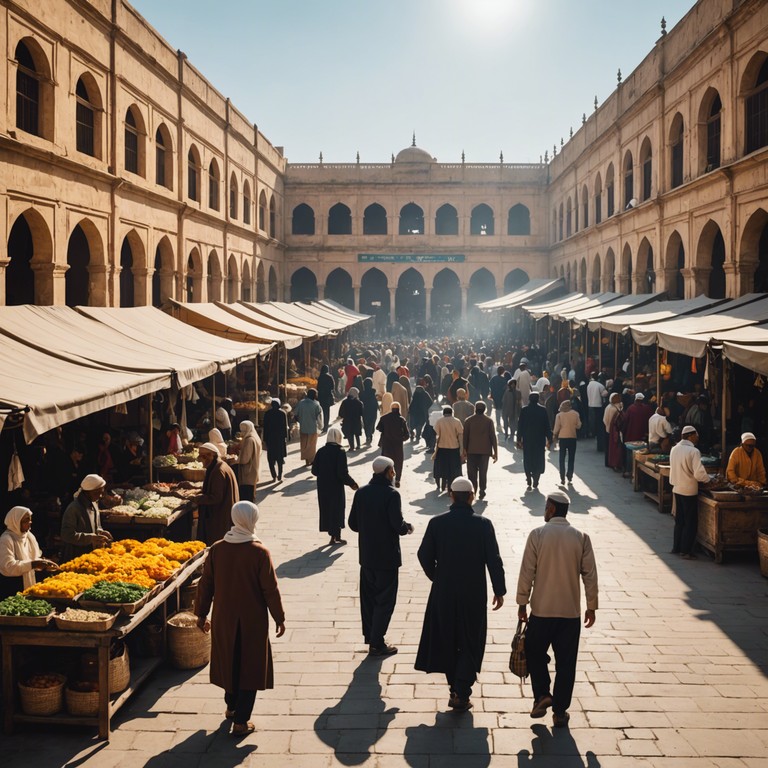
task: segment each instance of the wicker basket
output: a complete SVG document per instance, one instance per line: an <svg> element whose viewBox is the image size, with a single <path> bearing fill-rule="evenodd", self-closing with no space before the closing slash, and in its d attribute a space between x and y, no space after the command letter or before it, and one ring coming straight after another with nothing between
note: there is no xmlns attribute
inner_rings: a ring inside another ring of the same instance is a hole
<svg viewBox="0 0 768 768"><path fill-rule="evenodd" d="M196 625L197 620L194 614L181 612L167 620L168 653L170 662L178 669L192 669L202 667L209 663L211 654L211 635L200 630Z"/></svg>
<svg viewBox="0 0 768 768"><path fill-rule="evenodd" d="M98 715L99 707L99 691L79 692L67 687L65 690L66 705L68 713L73 716L79 716L92 717Z"/></svg>
<svg viewBox="0 0 768 768"><path fill-rule="evenodd" d="M768 578L768 529L758 529L757 541L760 566L760 571L763 577Z"/></svg>
<svg viewBox="0 0 768 768"><path fill-rule="evenodd" d="M128 686L130 681L130 666L128 649L125 645L122 653L114 658L110 659L109 666L109 693L112 694L123 692Z"/></svg>
<svg viewBox="0 0 768 768"><path fill-rule="evenodd" d="M107 619L96 621L82 621L65 619L57 615L54 619L58 629L64 631L93 632L104 632L110 629L114 625L118 613L114 613Z"/></svg>
<svg viewBox="0 0 768 768"><path fill-rule="evenodd" d="M205 468L197 469L187 468L186 467L178 470L184 479L188 481L203 481L205 478L206 470Z"/></svg>
<svg viewBox="0 0 768 768"><path fill-rule="evenodd" d="M20 694L22 712L26 715L47 716L59 713L63 707L63 692L66 679L64 675L55 675L60 681L59 685L48 688L34 688L18 683Z"/></svg>

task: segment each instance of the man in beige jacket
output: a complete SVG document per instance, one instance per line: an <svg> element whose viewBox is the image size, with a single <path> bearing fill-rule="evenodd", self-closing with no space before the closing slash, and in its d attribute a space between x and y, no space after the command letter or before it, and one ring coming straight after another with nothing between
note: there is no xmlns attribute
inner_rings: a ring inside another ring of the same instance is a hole
<svg viewBox="0 0 768 768"><path fill-rule="evenodd" d="M529 535L521 564L517 589L518 618L527 623L525 648L535 703L530 713L533 718L543 717L550 706L553 710L554 727L567 727L576 670L580 631L581 600L579 578L584 584L587 607L584 616L584 624L588 628L594 624L598 600L598 579L594 555L589 537L571 526L566 519L570 499L563 491L554 491L547 496L545 511L545 525L533 530ZM554 689L550 688L549 660L548 651L551 645L554 651L556 670ZM530 618L526 615L529 599L531 608Z"/></svg>
<svg viewBox="0 0 768 768"><path fill-rule="evenodd" d="M577 434L582 425L579 414L572 407L571 400L565 400L560 405L555 420L553 432L554 439L559 443L559 467L561 484L565 484L566 476L566 453L568 456L567 480L570 485L573 479L577 441Z"/></svg>

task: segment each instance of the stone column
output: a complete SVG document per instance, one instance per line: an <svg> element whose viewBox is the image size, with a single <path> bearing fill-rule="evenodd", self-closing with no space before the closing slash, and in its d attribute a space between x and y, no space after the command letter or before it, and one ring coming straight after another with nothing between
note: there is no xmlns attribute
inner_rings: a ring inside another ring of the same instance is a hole
<svg viewBox="0 0 768 768"><path fill-rule="evenodd" d="M102 307L109 305L108 298L107 279L108 265L104 264L91 264L88 269L89 273L89 306Z"/></svg>
<svg viewBox="0 0 768 768"><path fill-rule="evenodd" d="M676 288L677 269L672 268L670 269L660 269L656 270L656 282L655 291L658 292L667 291L671 297L672 296Z"/></svg>
<svg viewBox="0 0 768 768"><path fill-rule="evenodd" d="M684 278L685 288L685 298L689 299L701 294L706 294L709 286L709 275L712 268L698 267L680 270Z"/></svg>
<svg viewBox="0 0 768 768"><path fill-rule="evenodd" d="M66 293L65 274L69 268L68 264L41 263L37 264L32 262L31 267L35 273L35 303L42 306L55 305L66 305Z"/></svg>
<svg viewBox="0 0 768 768"><path fill-rule="evenodd" d="M134 306L147 306L151 304L150 289L151 291L151 279L154 269L136 267L132 269L134 277Z"/></svg>
<svg viewBox="0 0 768 768"><path fill-rule="evenodd" d="M6 269L10 263L10 259L0 259L0 306L5 305L6 291Z"/></svg>
<svg viewBox="0 0 768 768"><path fill-rule="evenodd" d="M317 286L318 300L324 299L325 297L325 291L326 287L325 284L319 284L318 282Z"/></svg>
<svg viewBox="0 0 768 768"><path fill-rule="evenodd" d="M431 321L431 298L432 288L428 287L425 287L425 321L428 326Z"/></svg>
<svg viewBox="0 0 768 768"><path fill-rule="evenodd" d="M724 263L724 269L726 276L726 296L730 298L735 298L750 293L754 290L754 274L757 267L757 263L744 261L737 264L730 262Z"/></svg>
<svg viewBox="0 0 768 768"><path fill-rule="evenodd" d="M390 298L390 307L389 320L390 324L394 325L396 318L396 286L389 286Z"/></svg>
<svg viewBox="0 0 768 768"><path fill-rule="evenodd" d="M353 307L355 312L360 312L360 285L355 285L357 286L353 286L354 296L354 302Z"/></svg>
<svg viewBox="0 0 768 768"><path fill-rule="evenodd" d="M461 285L461 319L462 323L466 321L467 317L467 309L468 287L467 285Z"/></svg>

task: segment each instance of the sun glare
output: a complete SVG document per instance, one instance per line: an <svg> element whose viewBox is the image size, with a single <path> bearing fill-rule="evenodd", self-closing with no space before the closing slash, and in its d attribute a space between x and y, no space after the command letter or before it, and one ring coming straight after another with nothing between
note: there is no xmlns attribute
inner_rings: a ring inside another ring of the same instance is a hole
<svg viewBox="0 0 768 768"><path fill-rule="evenodd" d="M533 0L458 0L457 7L459 11L462 25L474 34L479 33L485 37L507 35L513 32L527 16Z"/></svg>

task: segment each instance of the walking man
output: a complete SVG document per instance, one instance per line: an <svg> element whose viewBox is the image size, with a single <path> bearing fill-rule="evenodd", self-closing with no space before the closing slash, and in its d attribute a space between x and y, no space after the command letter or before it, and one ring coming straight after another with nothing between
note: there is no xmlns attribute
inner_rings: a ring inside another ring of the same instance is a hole
<svg viewBox="0 0 768 768"><path fill-rule="evenodd" d="M540 475L544 473L545 467L545 449L551 443L552 433L547 412L545 408L539 404L539 395L536 391L529 395L528 404L521 409L517 430L517 447L523 449L523 462L527 485L530 490L532 482L534 488L538 488Z"/></svg>
<svg viewBox="0 0 768 768"><path fill-rule="evenodd" d="M590 375L590 381L587 387L587 399L589 418L589 436L596 438L598 452L604 451L605 435L601 422L604 409L604 401L608 394L607 390L603 384L598 380L596 372L594 370Z"/></svg>
<svg viewBox="0 0 768 768"><path fill-rule="evenodd" d="M579 578L583 581L587 606L584 616L584 625L588 628L595 623L595 612L598 607L598 577L590 537L571 526L566 519L570 500L565 492L555 491L547 496L545 511L545 525L535 529L528 536L521 564L517 589L518 618L527 623L525 649L534 697L534 704L530 714L533 719L543 717L550 706L553 710L554 727L567 727L576 671L580 631L581 600ZM556 670L554 689L550 687L551 681L548 666L550 645L554 651ZM526 609L530 600L531 613L529 618Z"/></svg>
<svg viewBox="0 0 768 768"><path fill-rule="evenodd" d="M397 647L386 643L385 637L396 603L398 587L398 570L402 564L399 537L413 533L414 527L403 520L400 494L393 486L395 475L394 462L390 458L381 456L373 461L373 476L369 483L355 492L348 523L351 530L358 533L360 574L360 597L363 634L371 656L387 656L397 653Z"/></svg>
<svg viewBox="0 0 768 768"><path fill-rule="evenodd" d="M675 511L672 554L681 554L684 559L695 559L694 549L696 541L698 522L698 503L699 483L709 482L709 476L701 462L701 454L696 446L700 438L695 427L688 425L683 427L681 441L670 450L670 482L673 491Z"/></svg>
<svg viewBox="0 0 768 768"><path fill-rule="evenodd" d="M489 381L490 396L492 400L495 413L496 426L498 430L502 430L502 403L505 392L507 388L507 379L504 374L505 370L503 366L499 366L495 375Z"/></svg>
<svg viewBox="0 0 768 768"><path fill-rule="evenodd" d="M473 490L476 494L479 486L479 498L484 500L486 493L488 464L491 456L495 464L498 459L498 446L496 433L492 419L485 414L486 404L482 401L478 401L475 405L475 413L464 421L463 442L464 452L467 458L467 475L473 486Z"/></svg>
<svg viewBox="0 0 768 768"><path fill-rule="evenodd" d="M317 390L312 388L307 391L306 397L301 400L296 407L296 419L299 425L300 437L300 456L307 467L311 466L316 453L318 435L324 427L322 408L317 400Z"/></svg>
<svg viewBox="0 0 768 768"><path fill-rule="evenodd" d="M568 456L567 475L568 483L572 482L574 472L575 456L577 444L577 434L582 425L579 415L573 408L570 400L565 400L560 406L555 421L553 432L554 440L559 442L559 458L560 482L564 485L566 478L566 453Z"/></svg>
<svg viewBox="0 0 768 768"><path fill-rule="evenodd" d="M487 591L486 568L490 576L493 590L493 611L501 608L506 594L505 575L493 526L490 520L475 514L471 506L474 496L472 485L466 478L460 477L453 480L451 487L452 504L448 512L431 519L418 552L419 561L425 573L432 583L415 665L417 671L445 673L450 690L449 705L455 711L465 711L471 708L471 691L482 665L486 642L487 624L486 611Z"/></svg>

